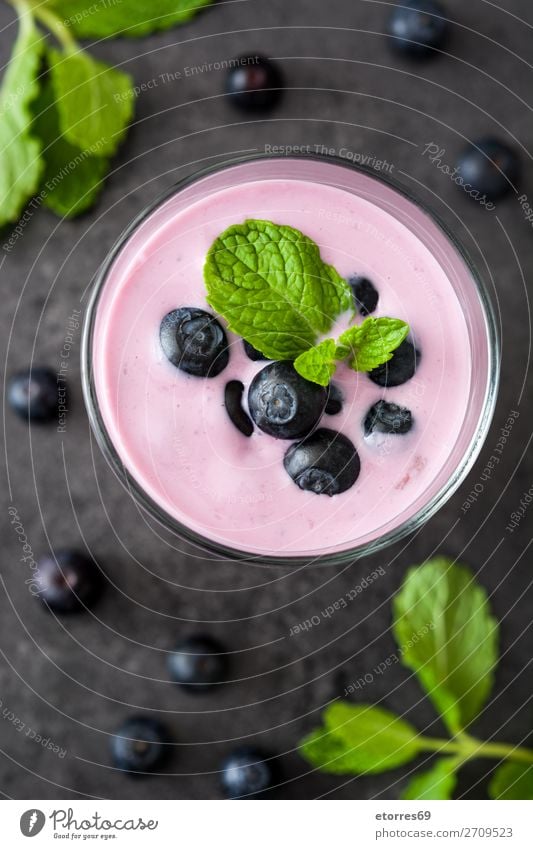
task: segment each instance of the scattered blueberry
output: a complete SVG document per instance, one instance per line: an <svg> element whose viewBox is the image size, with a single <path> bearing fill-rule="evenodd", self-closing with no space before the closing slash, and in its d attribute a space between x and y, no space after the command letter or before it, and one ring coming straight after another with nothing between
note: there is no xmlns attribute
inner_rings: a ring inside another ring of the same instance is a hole
<svg viewBox="0 0 533 849"><path fill-rule="evenodd" d="M215 685L223 682L226 676L228 663L226 654L223 647L213 638L206 636L196 636L181 642L168 657L168 665L171 678L176 683L185 687L188 691L195 692L208 691Z"/></svg>
<svg viewBox="0 0 533 849"><path fill-rule="evenodd" d="M281 98L283 89L283 77L276 64L262 56L249 56L245 55L237 58L234 62L234 67L230 68L226 80L226 92L234 104L243 111L267 111L275 107Z"/></svg>
<svg viewBox="0 0 533 849"><path fill-rule="evenodd" d="M248 404L251 416L258 427L268 434L281 439L299 438L305 436L316 426L324 411L327 399L327 390L323 387L306 380L298 374L291 363L287 361L276 361L264 367L254 378L250 386L248 396Z"/></svg>
<svg viewBox="0 0 533 849"><path fill-rule="evenodd" d="M248 342L245 340L243 340L243 344L245 352L249 359L253 361L258 361L267 360L269 359Z"/></svg>
<svg viewBox="0 0 533 849"><path fill-rule="evenodd" d="M516 184L520 176L520 161L518 156L512 148L494 138L486 138L475 142L464 150L458 161L457 171L467 187L472 187L477 193L486 195L489 200L495 200L501 198L511 190L513 184Z"/></svg>
<svg viewBox="0 0 533 849"><path fill-rule="evenodd" d="M360 472L360 462L358 454L352 442L342 434L328 429L322 428L317 430L302 442L291 445L284 458L284 466L289 475L302 490L331 496L347 491L356 481Z"/></svg>
<svg viewBox="0 0 533 849"><path fill-rule="evenodd" d="M442 50L447 42L450 32L450 28L445 9L441 4L432 0L400 0L398 6L393 10L388 23L388 33L391 38L392 45L403 53L420 58L436 55L436 50Z"/></svg>
<svg viewBox="0 0 533 849"><path fill-rule="evenodd" d="M362 316L366 316L374 312L377 306L379 298L379 294L371 281L364 277L355 276L349 279L349 284L352 289L356 307Z"/></svg>
<svg viewBox="0 0 533 849"><path fill-rule="evenodd" d="M245 797L255 797L263 795L278 781L278 764L276 760L268 756L260 749L253 747L242 747L237 749L226 758L222 765L221 781L224 792L229 798L234 799Z"/></svg>
<svg viewBox="0 0 533 849"><path fill-rule="evenodd" d="M340 413L342 409L344 400L341 391L337 385L333 383L330 383L328 389L328 396L325 409L325 413L329 415L336 415Z"/></svg>
<svg viewBox="0 0 533 849"><path fill-rule="evenodd" d="M242 404L242 398L244 390L244 385L239 380L232 380L227 383L225 387L224 400L225 406L229 417L232 422L243 435L247 437L251 436L253 432L253 424L249 417L243 409Z"/></svg>
<svg viewBox="0 0 533 849"><path fill-rule="evenodd" d="M214 316L199 308L182 307L167 314L161 322L160 331L160 340L163 351L172 364L191 375L203 377L215 377L227 366L229 359L229 352L226 334L219 322Z"/></svg>
<svg viewBox="0 0 533 849"><path fill-rule="evenodd" d="M411 430L413 423L413 419L411 411L407 408L381 400L371 407L366 416L364 422L365 435L369 435L374 432L389 434L406 434Z"/></svg>
<svg viewBox="0 0 533 849"><path fill-rule="evenodd" d="M12 409L22 418L35 423L42 423L50 421L57 417L58 407L58 390L57 377L52 370L44 367L38 367L19 372L13 376L9 382L7 393L8 402Z"/></svg>
<svg viewBox="0 0 533 849"><path fill-rule="evenodd" d="M57 613L68 613L82 610L94 604L103 590L104 582L101 572L91 559L76 550L61 550L52 555L45 555L38 560L37 567L34 576L36 587L36 594L46 606Z"/></svg>
<svg viewBox="0 0 533 849"><path fill-rule="evenodd" d="M158 720L143 716L130 718L122 725L111 739L111 752L113 763L117 768L131 774L155 771L163 764L169 753L170 736L166 727Z"/></svg>
<svg viewBox="0 0 533 849"><path fill-rule="evenodd" d="M374 369L368 373L371 380L378 385L384 387L394 387L403 384L412 378L417 368L420 357L420 353L409 340L405 340L394 352L390 361Z"/></svg>

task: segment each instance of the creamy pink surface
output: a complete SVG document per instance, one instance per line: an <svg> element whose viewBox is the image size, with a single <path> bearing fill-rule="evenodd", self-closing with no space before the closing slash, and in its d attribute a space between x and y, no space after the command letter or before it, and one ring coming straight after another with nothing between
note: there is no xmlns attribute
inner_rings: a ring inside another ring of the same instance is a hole
<svg viewBox="0 0 533 849"><path fill-rule="evenodd" d="M404 521L430 498L460 434L470 394L471 365L469 337L461 305L442 266L406 224L411 205L398 196L393 214L359 195L326 185L298 180L264 180L221 189L179 212L169 201L142 225L142 235L127 243L109 275L98 308L93 351L94 380L101 415L118 455L138 484L168 514L198 534L231 547L259 554L310 554L341 549L373 539ZM223 402L224 385L233 378L247 385L264 363L254 363L245 356L240 339L231 336L230 365L214 380L188 376L168 363L159 346L159 325L166 312L181 306L208 308L203 278L203 261L212 242L226 227L251 217L267 219L296 227L319 243L322 257L343 275L363 274L373 281L381 296L375 315L398 317L409 323L422 359L414 379L391 390L378 387L366 376L340 366L335 379L346 399L341 415L323 417L322 426L340 430L353 441L360 455L361 473L353 489L332 498L300 491L284 470L282 459L291 442L276 440L256 429L251 438L244 438L229 421ZM411 409L416 424L409 435L365 439L361 423L369 407L382 397Z"/></svg>

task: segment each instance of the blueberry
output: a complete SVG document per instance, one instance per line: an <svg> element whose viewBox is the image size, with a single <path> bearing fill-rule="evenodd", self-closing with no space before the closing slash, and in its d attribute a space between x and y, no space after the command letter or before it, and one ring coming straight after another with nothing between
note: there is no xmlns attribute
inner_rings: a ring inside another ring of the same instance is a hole
<svg viewBox="0 0 533 849"><path fill-rule="evenodd" d="M244 55L235 59L227 75L226 82L226 92L235 106L244 111L254 112L271 110L281 99L283 87L283 77L276 64L263 56L253 55Z"/></svg>
<svg viewBox="0 0 533 849"><path fill-rule="evenodd" d="M226 676L228 663L226 654L223 647L213 638L202 635L191 637L177 645L175 649L168 657L168 665L171 679L191 692L204 692L209 690L215 685L223 682Z"/></svg>
<svg viewBox="0 0 533 849"><path fill-rule="evenodd" d="M306 380L298 374L291 363L287 361L276 361L265 367L255 376L250 386L248 396L248 404L251 416L257 426L265 432L277 438L285 439L298 438L305 436L315 427L324 412L328 394L326 388Z"/></svg>
<svg viewBox="0 0 533 849"><path fill-rule="evenodd" d="M267 360L269 359L248 342L245 340L243 340L243 344L245 352L249 359L253 361L258 361Z"/></svg>
<svg viewBox="0 0 533 849"><path fill-rule="evenodd" d="M160 331L160 340L163 351L172 364L189 374L202 377L215 377L227 366L229 359L229 352L226 334L219 322L213 315L199 308L182 307L167 314L161 322Z"/></svg>
<svg viewBox="0 0 533 849"><path fill-rule="evenodd" d="M516 184L520 176L520 160L515 151L507 145L493 138L485 138L476 142L465 149L459 159L457 167L457 171L467 188L485 196L490 200L495 200L501 198L511 190L512 184ZM464 190L465 186L459 186Z"/></svg>
<svg viewBox="0 0 533 849"><path fill-rule="evenodd" d="M143 716L135 716L128 719L117 731L111 739L111 750L112 760L115 767L131 774L149 772L157 770L168 757L171 738L166 727L158 720Z"/></svg>
<svg viewBox="0 0 533 849"><path fill-rule="evenodd" d="M222 765L221 783L225 794L232 799L244 797L257 797L265 794L271 789L278 779L278 764L276 760L268 756L259 748L246 746L238 748L228 756Z"/></svg>
<svg viewBox="0 0 533 849"><path fill-rule="evenodd" d="M388 24L388 32L393 46L404 53L419 58L436 55L435 50L442 50L448 40L450 29L449 23L446 19L446 11L442 5L432 0L400 0L399 4L391 13Z"/></svg>
<svg viewBox="0 0 533 849"><path fill-rule="evenodd" d="M328 396L325 409L325 413L329 415L336 415L340 413L342 409L344 399L341 391L337 385L331 382L328 388Z"/></svg>
<svg viewBox="0 0 533 849"><path fill-rule="evenodd" d="M362 316L366 316L374 312L377 306L379 298L379 294L371 281L364 277L354 276L348 281L353 293L356 307Z"/></svg>
<svg viewBox="0 0 533 849"><path fill-rule="evenodd" d="M411 430L413 423L413 419L411 411L407 408L382 400L380 400L370 408L364 420L364 425L365 435L369 435L374 432L389 434L406 434Z"/></svg>
<svg viewBox="0 0 533 849"><path fill-rule="evenodd" d="M59 613L67 613L79 611L91 606L97 601L104 587L104 582L102 574L92 560L82 553L75 550L61 550L52 555L45 555L38 560L34 578L36 589L35 593L48 608Z"/></svg>
<svg viewBox="0 0 533 849"><path fill-rule="evenodd" d="M249 417L243 409L242 404L242 398L244 390L244 385L239 380L232 380L225 385L224 401L227 412L230 419L235 426L244 436L250 437L254 431L253 424Z"/></svg>
<svg viewBox="0 0 533 849"><path fill-rule="evenodd" d="M286 453L284 460L284 466L289 475L301 489L315 493L331 496L342 493L354 485L360 473L360 462L358 454L352 442L342 434L332 430L322 428L317 430L302 442L293 444Z"/></svg>
<svg viewBox="0 0 533 849"><path fill-rule="evenodd" d="M20 417L33 423L42 423L50 421L57 417L58 409L58 386L56 374L50 369L43 367L38 367L19 372L12 377L9 383L7 392L8 402L11 407Z"/></svg>
<svg viewBox="0 0 533 849"><path fill-rule="evenodd" d="M382 387L394 387L403 384L412 378L417 368L420 357L420 353L409 340L405 340L394 352L391 360L369 372L368 375L373 382Z"/></svg>

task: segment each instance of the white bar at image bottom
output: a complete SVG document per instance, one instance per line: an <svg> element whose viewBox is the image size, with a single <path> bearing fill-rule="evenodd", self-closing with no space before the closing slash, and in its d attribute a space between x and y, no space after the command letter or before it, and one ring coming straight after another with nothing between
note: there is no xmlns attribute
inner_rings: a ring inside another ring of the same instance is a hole
<svg viewBox="0 0 533 849"><path fill-rule="evenodd" d="M59 846L68 841L80 844L143 847L202 849L239 849L272 849L274 843L282 849L337 847L359 849L370 847L422 849L426 847L500 847L504 849L533 849L533 802L449 801L445 802L249 800L230 801L172 800L96 800L68 801L52 800L10 801L1 802L2 846L8 849L28 845L28 838L36 837L35 847Z"/></svg>

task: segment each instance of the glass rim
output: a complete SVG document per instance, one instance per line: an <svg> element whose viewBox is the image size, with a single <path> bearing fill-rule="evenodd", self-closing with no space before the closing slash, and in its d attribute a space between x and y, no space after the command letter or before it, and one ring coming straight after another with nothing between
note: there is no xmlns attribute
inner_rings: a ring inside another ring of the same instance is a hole
<svg viewBox="0 0 533 849"><path fill-rule="evenodd" d="M469 473L480 453L493 418L497 397L500 372L500 343L495 314L490 295L484 282L469 254L455 234L433 209L395 179L369 167L353 163L338 156L304 153L293 155L258 153L239 156L198 169L166 189L134 218L121 233L106 256L93 280L84 318L81 341L81 378L83 395L91 429L108 464L121 484L138 505L167 530L204 551L228 559L273 566L342 565L379 551L401 540L421 527L452 497ZM453 246L465 264L477 291L486 333L487 351L487 378L480 415L469 444L454 471L446 481L420 509L397 526L374 539L341 550L290 554L262 554L244 551L201 535L171 516L146 493L121 460L108 433L99 409L93 374L92 339L98 304L109 273L116 259L134 232L164 203L190 186L211 175L246 163L265 161L314 161L339 166L350 171L356 171L388 186L427 215Z"/></svg>

